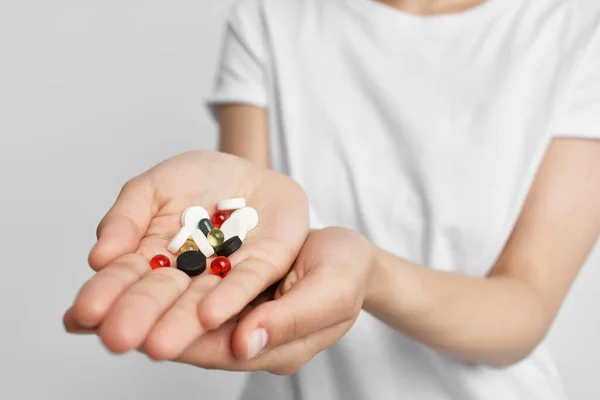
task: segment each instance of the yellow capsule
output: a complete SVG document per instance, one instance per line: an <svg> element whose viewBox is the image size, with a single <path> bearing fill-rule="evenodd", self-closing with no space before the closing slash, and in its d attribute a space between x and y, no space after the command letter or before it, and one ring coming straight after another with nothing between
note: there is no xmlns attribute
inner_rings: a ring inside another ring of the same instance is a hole
<svg viewBox="0 0 600 400"><path fill-rule="evenodd" d="M182 246L177 253L177 255L179 255L187 251L199 251L199 249L195 242L195 241L190 238L188 238L184 244Z"/></svg>
<svg viewBox="0 0 600 400"><path fill-rule="evenodd" d="M210 231L207 236L208 241L213 248L215 248L223 244L225 239L224 236L223 232L219 229L214 228Z"/></svg>

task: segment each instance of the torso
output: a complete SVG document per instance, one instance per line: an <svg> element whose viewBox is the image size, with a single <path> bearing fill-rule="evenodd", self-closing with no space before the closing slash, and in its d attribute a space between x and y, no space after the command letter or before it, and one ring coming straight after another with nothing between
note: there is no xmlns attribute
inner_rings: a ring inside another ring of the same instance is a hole
<svg viewBox="0 0 600 400"><path fill-rule="evenodd" d="M491 0L464 13L430 18L410 16L369 0L308 0L289 2L264 0L260 2L270 53L271 148L275 167L297 179L307 189L317 221L323 225L340 225L356 229L380 246L407 259L438 269L485 276L508 238L552 133L552 115L586 40L584 20L573 18L572 2L537 0ZM293 393L304 399L500 399L562 399L557 374L542 345L528 360L503 371L461 364L398 334L364 313L344 340L319 355L296 376ZM246 399L259 385L250 384Z"/></svg>

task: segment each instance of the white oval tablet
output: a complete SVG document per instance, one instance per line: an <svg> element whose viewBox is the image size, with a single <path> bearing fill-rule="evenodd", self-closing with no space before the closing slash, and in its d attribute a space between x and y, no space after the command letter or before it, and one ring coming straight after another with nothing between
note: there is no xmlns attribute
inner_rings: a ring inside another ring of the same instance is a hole
<svg viewBox="0 0 600 400"><path fill-rule="evenodd" d="M242 242L245 240L247 234L246 223L243 219L239 218L228 218L222 225L220 229L223 233L225 237L225 241L235 236L238 236Z"/></svg>
<svg viewBox="0 0 600 400"><path fill-rule="evenodd" d="M195 228L192 226L184 225L176 235L172 239L168 245L166 249L175 255L183 245L187 239L191 236Z"/></svg>
<svg viewBox="0 0 600 400"><path fill-rule="evenodd" d="M182 226L187 225L191 225L195 228L198 224L200 220L205 219L209 219L209 215L206 209L200 206L195 206L191 207L188 207L183 213L181 217L181 222Z"/></svg>
<svg viewBox="0 0 600 400"><path fill-rule="evenodd" d="M253 208L249 207L244 207L233 212L229 219L241 219L244 223L246 230L249 231L253 229L258 225L259 219L257 211Z"/></svg>
<svg viewBox="0 0 600 400"><path fill-rule="evenodd" d="M229 210L235 210L240 209L246 207L246 202L244 198L234 198L232 199L224 200L217 203L217 209L226 211Z"/></svg>
<svg viewBox="0 0 600 400"><path fill-rule="evenodd" d="M198 247L201 252L208 258L214 255L214 248L210 244L207 238L201 230L197 229L192 233L192 238Z"/></svg>

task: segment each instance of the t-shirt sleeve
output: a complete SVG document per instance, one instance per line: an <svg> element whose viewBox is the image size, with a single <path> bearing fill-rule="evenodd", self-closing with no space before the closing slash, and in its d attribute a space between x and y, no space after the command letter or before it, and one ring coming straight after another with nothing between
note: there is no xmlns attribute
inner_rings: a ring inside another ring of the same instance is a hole
<svg viewBox="0 0 600 400"><path fill-rule="evenodd" d="M267 109L267 84L265 30L260 13L261 12L258 0L237 0L232 7L226 25L217 72L211 89L206 101L206 105L213 116L217 105L229 103L244 103Z"/></svg>
<svg viewBox="0 0 600 400"><path fill-rule="evenodd" d="M563 98L559 101L550 132L555 137L575 137L600 139L600 28L598 28L585 48L567 83L566 89L563 93Z"/></svg>

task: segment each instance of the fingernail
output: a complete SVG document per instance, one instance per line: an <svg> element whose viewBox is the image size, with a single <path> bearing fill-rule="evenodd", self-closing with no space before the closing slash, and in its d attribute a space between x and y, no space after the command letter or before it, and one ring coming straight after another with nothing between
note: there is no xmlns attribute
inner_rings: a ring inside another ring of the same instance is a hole
<svg viewBox="0 0 600 400"><path fill-rule="evenodd" d="M252 333L249 338L249 351L248 358L249 360L254 358L262 351L266 344L268 339L266 330L263 328L259 328Z"/></svg>

